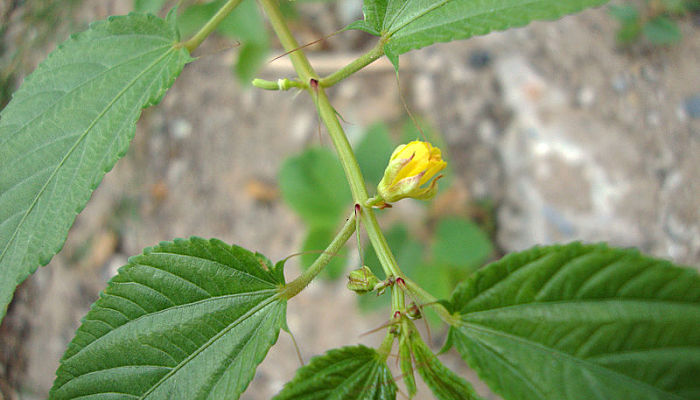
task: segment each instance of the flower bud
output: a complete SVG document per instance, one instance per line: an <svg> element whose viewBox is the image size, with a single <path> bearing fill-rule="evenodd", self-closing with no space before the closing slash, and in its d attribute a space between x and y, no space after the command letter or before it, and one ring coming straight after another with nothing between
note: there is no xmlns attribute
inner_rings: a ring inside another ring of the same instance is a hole
<svg viewBox="0 0 700 400"><path fill-rule="evenodd" d="M377 205L382 201L386 203L394 202L407 197L425 200L433 197L437 191L437 181L442 175L432 179L435 175L446 167L446 162L442 160L440 149L427 142L413 141L406 145L399 145L391 155L389 163L377 188L378 196L374 201ZM428 187L421 187L429 183Z"/></svg>
<svg viewBox="0 0 700 400"><path fill-rule="evenodd" d="M407 316L411 319L413 320L422 318L422 315L420 307L414 302L412 302L409 307L406 311Z"/></svg>
<svg viewBox="0 0 700 400"><path fill-rule="evenodd" d="M367 293L373 291L376 285L380 283L380 281L372 272L369 267L363 265L363 267L350 272L348 279L347 288L359 294Z"/></svg>

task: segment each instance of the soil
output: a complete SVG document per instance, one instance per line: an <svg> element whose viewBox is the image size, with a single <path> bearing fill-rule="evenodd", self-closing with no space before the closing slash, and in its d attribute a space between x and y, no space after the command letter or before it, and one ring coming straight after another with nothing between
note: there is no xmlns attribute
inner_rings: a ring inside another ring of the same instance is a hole
<svg viewBox="0 0 700 400"><path fill-rule="evenodd" d="M602 7L552 22L538 22L522 28L423 49L401 56L400 87L409 109L443 133L455 172L455 189L442 196L443 207L460 208L475 199L490 199L496 207L497 228L496 243L502 251L520 250L535 244L576 240L607 241L689 265L700 266L700 116L694 115L688 100L700 94L700 30L690 17L679 21L684 40L663 49L640 43L624 50L615 43L616 23ZM300 250L304 229L301 221L279 197L276 178L282 160L313 144L330 145L308 96L291 92L268 92L240 86L230 72L237 50L221 38L211 37L196 53L200 60L188 65L160 105L144 111L128 154L108 173L71 230L63 250L19 287L0 330L0 391L6 400L45 398L59 361L80 320L118 267L146 247L178 237L214 237L257 251L276 261ZM385 313L366 315L359 313L353 293L346 290L343 282L318 282L289 303L288 321L305 361L332 348L357 343L377 345L382 334L360 336L387 321ZM329 90L332 103L343 116L352 141L363 127L380 120L396 126L407 118L393 69L384 59ZM299 363L290 336L283 333L242 398L269 399L292 377ZM300 42L310 42L343 26L344 20L358 12L350 0L335 4L300 5L303 19L292 26ZM374 42L361 32L342 33L307 51L323 75L340 67ZM127 14L129 2L113 0L79 7L73 14L77 25L112 14ZM442 360L468 378L486 398L497 399L453 351ZM285 58L267 64L259 76L266 78L294 77L289 62ZM33 66L54 47L55 42L28 52ZM297 262L292 259L286 272L287 280L299 274ZM433 398L423 386L417 398ZM433 336L436 350L444 336Z"/></svg>

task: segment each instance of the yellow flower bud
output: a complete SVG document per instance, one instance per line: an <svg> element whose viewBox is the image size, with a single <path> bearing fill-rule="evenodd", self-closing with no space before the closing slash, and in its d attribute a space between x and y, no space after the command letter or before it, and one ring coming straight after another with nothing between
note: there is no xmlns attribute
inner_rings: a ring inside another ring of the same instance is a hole
<svg viewBox="0 0 700 400"><path fill-rule="evenodd" d="M427 142L413 141L406 145L400 145L393 152L383 177L377 188L378 194L377 199L372 199L374 204L389 203L408 197L420 199L430 199L437 193L437 181L442 175L437 176L434 180L435 175L446 167L446 162L442 160L440 149ZM428 187L421 187L429 182Z"/></svg>

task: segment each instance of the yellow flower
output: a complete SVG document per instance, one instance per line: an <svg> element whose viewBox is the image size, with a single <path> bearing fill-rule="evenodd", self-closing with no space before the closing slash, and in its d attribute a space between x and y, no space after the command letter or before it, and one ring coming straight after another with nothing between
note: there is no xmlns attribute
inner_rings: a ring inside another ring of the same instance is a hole
<svg viewBox="0 0 700 400"><path fill-rule="evenodd" d="M442 175L438 176L430 182L435 175L446 167L446 162L442 160L440 149L427 142L414 141L406 145L400 145L393 152L383 177L377 188L378 194L377 198L371 200L372 204L390 203L408 197L420 199L430 199L437 193L437 181ZM421 187L429 182L428 187Z"/></svg>

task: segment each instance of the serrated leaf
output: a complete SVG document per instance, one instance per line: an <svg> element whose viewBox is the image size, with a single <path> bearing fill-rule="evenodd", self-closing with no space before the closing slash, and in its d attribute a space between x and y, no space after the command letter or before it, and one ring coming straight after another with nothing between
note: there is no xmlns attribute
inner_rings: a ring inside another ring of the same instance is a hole
<svg viewBox="0 0 700 400"><path fill-rule="evenodd" d="M302 267L306 270L316 259L320 255L319 251L323 251L333 239L336 233L336 228L321 226L319 227L311 227L303 243L302 252L310 252L302 254ZM344 247L335 255L325 267L321 276L330 279L336 279L343 275L347 261L346 250Z"/></svg>
<svg viewBox="0 0 700 400"><path fill-rule="evenodd" d="M286 203L296 211L309 226L319 226L334 227L341 218L351 210L352 198L340 163L330 150L323 148L310 148L298 156L289 158L283 163L279 175L279 184L282 196Z"/></svg>
<svg viewBox="0 0 700 400"><path fill-rule="evenodd" d="M430 388L438 400L454 400L458 399L471 400L477 400L479 397L469 383L457 375L451 370L443 365L423 341L414 334L412 334L411 346L415 359L416 367L424 381Z"/></svg>
<svg viewBox="0 0 700 400"><path fill-rule="evenodd" d="M4 314L15 287L41 264L45 265L62 246L70 226L102 178L126 152L142 108L158 103L190 58L186 50L175 45L179 39L173 23L152 16L130 15L94 23L88 31L74 36L62 44L29 76L0 116L0 317Z"/></svg>
<svg viewBox="0 0 700 400"><path fill-rule="evenodd" d="M621 400L670 399L696 399L700 397L700 306L700 278L695 270L676 267L666 261L640 255L637 251L609 248L604 245L584 245L576 243L564 246L538 247L508 256L479 270L455 290L451 299L460 322L450 329L449 338L464 358L494 390L501 393L505 399L557 399L566 400L617 399Z"/></svg>
<svg viewBox="0 0 700 400"><path fill-rule="evenodd" d="M192 239L164 243L144 250L143 254L132 258L109 283L107 288L85 317L62 360L50 395L51 399L94 398L189 399L237 399L253 377L255 369L277 339L279 331L285 324L286 301L276 295L283 283L276 271L270 270L271 263L263 256L216 240Z"/></svg>
<svg viewBox="0 0 700 400"><path fill-rule="evenodd" d="M373 34L378 34L388 39L384 48L387 56L398 69L398 55L439 42L446 42L485 34L495 30L501 30L525 25L534 20L549 20L556 19L568 14L577 12L585 8L604 4L608 0L478 0L365 0L363 10L365 18L363 23L350 25L352 29L361 29Z"/></svg>
<svg viewBox="0 0 700 400"><path fill-rule="evenodd" d="M385 360L373 349L359 345L331 350L322 356L314 357L309 364L299 369L293 380L287 383L281 392L272 399L277 400L380 400L396 398L396 386Z"/></svg>

